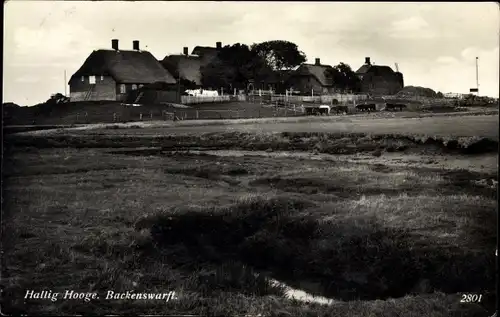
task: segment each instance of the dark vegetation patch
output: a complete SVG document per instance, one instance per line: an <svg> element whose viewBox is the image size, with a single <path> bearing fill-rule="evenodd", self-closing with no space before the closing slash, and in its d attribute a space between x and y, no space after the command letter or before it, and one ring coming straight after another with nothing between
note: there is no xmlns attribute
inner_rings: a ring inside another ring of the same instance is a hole
<svg viewBox="0 0 500 317"><path fill-rule="evenodd" d="M115 148L138 147L159 147L164 151L177 151L203 149L219 150L224 149L288 151L314 151L331 154L351 154L376 151L401 152L410 149L424 150L428 148L434 149L438 153L467 154L493 153L498 152L498 141L486 138L475 141L466 142L459 139L446 139L438 137L407 136L395 135L371 135L356 133L313 133L291 132L259 134L236 132L226 132L224 133L208 133L197 135L136 136L75 135L31 136L9 135L5 138L5 146L29 146L39 148L57 148L64 147L87 148Z"/></svg>
<svg viewBox="0 0 500 317"><path fill-rule="evenodd" d="M389 173L395 171L395 168L382 164L371 164L373 165L368 165L370 169L376 172L387 173Z"/></svg>
<svg viewBox="0 0 500 317"><path fill-rule="evenodd" d="M494 289L494 254L489 252L475 253L463 247L436 247L429 243L422 242L405 229L389 229L375 222L361 224L334 222L321 222L310 216L301 216L301 211L313 206L309 201L291 200L285 196L266 200L257 199L222 208L211 208L200 211L188 210L182 213L157 216L151 229L151 235L156 245L161 248L171 248L177 245L183 245L192 257L215 263L241 262L267 272L293 286L301 282L319 283L320 287L302 288L311 293L345 300L362 299L380 299L403 296L412 293L439 291L447 293L466 292L482 292ZM427 288L418 289L422 281L427 281ZM170 258L169 262L176 262L177 258ZM181 266L190 263L176 263Z"/></svg>
<svg viewBox="0 0 500 317"><path fill-rule="evenodd" d="M433 170L425 172L431 175L442 175L446 181L442 184L437 185L433 183L423 183L409 178L404 182L397 185L390 185L390 173L399 170L404 170L408 171L408 168L392 168L382 165L376 165L371 167L373 171L384 174L374 175L369 175L355 179L348 177L342 177L338 175L322 175L300 176L284 176L280 175L259 177L249 182L249 186L261 186L292 193L299 193L308 195L315 194L329 194L344 198L349 198L358 195L388 195L390 196L404 194L411 195L433 194L447 195L453 195L457 193L466 191L472 195L479 195L489 199L496 199L497 195L496 188L484 186L478 186L473 180L480 180L482 176L470 176L462 175L447 171L443 172ZM382 184L375 182L371 185L370 178L379 177Z"/></svg>
<svg viewBox="0 0 500 317"><path fill-rule="evenodd" d="M466 192L472 195L481 195L493 199L497 199L497 189L492 187L478 186L476 182L483 180L493 180L498 182L498 175L494 174L482 173L462 169L460 170L450 170L442 171L441 174L448 182L445 188L448 193L459 192ZM425 171L424 169L421 171Z"/></svg>
<svg viewBox="0 0 500 317"><path fill-rule="evenodd" d="M259 178L249 182L249 185L254 186L268 186L275 189L279 189L286 192L295 192L305 194L334 193L340 196L345 197L352 196L351 188L339 182L318 178L306 177L288 178L280 176L276 176L272 177L267 177Z"/></svg>
<svg viewBox="0 0 500 317"><path fill-rule="evenodd" d="M208 157L210 163L198 162L189 167L169 167L164 170L165 173L174 174L180 174L202 178L214 180L220 180L225 181L231 184L239 184L236 180L227 177L233 176L234 177L248 175L249 171L245 167L241 166L236 166L232 164L226 164L212 161L212 157Z"/></svg>

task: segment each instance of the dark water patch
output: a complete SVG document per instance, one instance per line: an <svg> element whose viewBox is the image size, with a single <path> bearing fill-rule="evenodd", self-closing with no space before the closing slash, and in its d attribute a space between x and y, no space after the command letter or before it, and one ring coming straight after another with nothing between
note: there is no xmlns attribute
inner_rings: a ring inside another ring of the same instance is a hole
<svg viewBox="0 0 500 317"><path fill-rule="evenodd" d="M464 149L464 154L472 154L491 153L498 153L498 141L490 140L492 139L483 138L482 139L474 143L473 143Z"/></svg>
<svg viewBox="0 0 500 317"><path fill-rule="evenodd" d="M382 164L374 164L372 165L368 165L370 169L376 172L385 173L390 173L395 171L395 168Z"/></svg>

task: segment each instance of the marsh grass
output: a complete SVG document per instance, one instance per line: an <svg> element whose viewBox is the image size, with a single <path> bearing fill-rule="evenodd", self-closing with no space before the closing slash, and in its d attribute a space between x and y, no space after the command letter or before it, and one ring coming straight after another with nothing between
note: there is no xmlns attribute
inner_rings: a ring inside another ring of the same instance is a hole
<svg viewBox="0 0 500 317"><path fill-rule="evenodd" d="M110 153L112 148L66 148L17 151L12 147L4 166L10 169L4 183L6 200L2 236L5 248L3 308L16 314L107 314L111 313L144 314L162 313L232 315L246 313L291 316L448 316L450 311L459 315L480 314L492 308L494 268L494 249L496 238L496 189L476 184L476 180L495 177L464 171L449 171L305 160L298 162L294 158L216 157L211 156L147 154L121 155ZM159 292L178 290L183 299L175 303L100 300L91 304L71 301L23 303L24 290L45 288L61 291L72 289L82 291L111 289ZM347 300L332 306L298 303L284 298L281 289L273 287L264 277L272 277L313 294ZM485 293L485 305L460 306L458 292ZM230 134L203 137L210 144L234 144L233 138L245 136ZM287 135L288 145L303 137L329 143L329 135ZM198 143L198 138L169 136L165 139L173 144ZM275 135L252 136L252 143L264 139L275 143ZM352 138L345 136L336 141L343 146L353 145ZM233 185L218 181L221 177L234 180ZM71 137L62 143L72 145ZM375 137L364 136L367 143ZM138 143L154 142L137 139Z"/></svg>
<svg viewBox="0 0 500 317"><path fill-rule="evenodd" d="M91 135L52 135L48 136L26 135L12 135L5 139L8 152L10 147L53 148L116 148L139 147L160 147L163 151L172 150L178 151L184 149L234 149L260 151L314 151L318 153L339 154L372 153L376 152L381 155L385 152L399 152L414 151L423 153L428 152L439 154L470 154L493 153L498 152L498 140L484 137L447 137L432 135L410 134L379 134L375 135L359 133L335 133L293 132L271 133L263 132L259 133L237 132L213 132L215 133L175 135L158 135L153 137L145 135L116 135L112 137L97 134Z"/></svg>
<svg viewBox="0 0 500 317"><path fill-rule="evenodd" d="M211 259L218 261L228 261L232 259L240 259L258 268L274 272L280 278L289 281L291 285L298 280L321 280L323 284L322 294L348 300L358 298L367 299L403 296L411 291L420 279L430 279L432 289L453 293L473 289L478 291L483 287L493 287L493 254L483 254L470 248L465 250L453 244L441 245L435 249L430 241L435 237L418 239L421 220L410 217L406 221L399 219L379 218L354 211L353 207L342 218L335 217L319 223L312 212L309 216L297 215L305 206L291 204L283 197L259 202L254 200L251 204L237 204L229 209L182 213L174 217L158 217L151 231L153 239L162 246L183 243L196 254L203 254L207 248L212 251ZM433 217L431 225L454 226L449 219ZM495 236L491 229L483 235ZM355 293L349 293L348 289L356 289ZM463 232L464 228L459 227L456 231ZM339 214L338 208L331 213ZM494 241L490 240L489 244L493 245ZM389 262L391 270L387 271Z"/></svg>

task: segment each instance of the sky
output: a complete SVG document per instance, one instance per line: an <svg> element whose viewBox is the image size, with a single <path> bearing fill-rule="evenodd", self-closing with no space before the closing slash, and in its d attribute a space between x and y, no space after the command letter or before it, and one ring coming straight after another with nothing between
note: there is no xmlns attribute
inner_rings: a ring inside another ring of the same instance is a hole
<svg viewBox="0 0 500 317"><path fill-rule="evenodd" d="M476 87L476 57L479 57L479 95L499 97L499 46L500 14L499 5L494 2L421 3L371 2L200 2L64 1L35 1L12 0L4 3L4 27L3 102L14 102L20 105L32 105L47 100L52 93L69 91L64 79L65 70L68 80L94 49L111 48L111 39L119 39L120 49L132 49L132 40L139 40L141 49L150 51L157 59L163 59L166 55L180 53L185 45L191 50L195 45L214 46L217 41L227 44L242 43L249 45L269 40L285 40L293 42L307 55L309 63L320 57L322 64L336 65L341 62L347 63L356 71L368 56L375 65L387 65L394 69L397 62L407 85L428 87L441 92L468 93L470 88Z"/></svg>

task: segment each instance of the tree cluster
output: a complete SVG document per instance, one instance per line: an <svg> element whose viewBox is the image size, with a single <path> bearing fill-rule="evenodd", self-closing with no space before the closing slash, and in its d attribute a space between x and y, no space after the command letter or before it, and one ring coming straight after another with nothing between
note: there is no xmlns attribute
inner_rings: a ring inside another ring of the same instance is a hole
<svg viewBox="0 0 500 317"><path fill-rule="evenodd" d="M238 89L247 89L249 82L260 83L284 83L284 79L285 73L302 64L307 60L306 55L299 49L297 45L291 42L280 40L275 40L254 44L250 46L238 43L233 45L228 45L220 49L216 58L201 69L201 82L204 87L216 89L223 88L230 91L235 88ZM349 65L342 63L332 68L326 70L325 75L333 81L335 87L341 90L359 91L360 87L360 81Z"/></svg>
<svg viewBox="0 0 500 317"><path fill-rule="evenodd" d="M265 61L258 56L254 50L250 49L247 45L238 43L233 45L223 47L218 53L217 58L201 69L201 82L204 87L220 88L219 87L231 90L234 88L239 89L245 89L250 80L264 80L272 71L265 62Z"/></svg>
<svg viewBox="0 0 500 317"><path fill-rule="evenodd" d="M361 82L359 78L351 68L349 65L341 62L341 63L331 68L325 70L327 78L329 78L334 84L335 88L341 91L346 91L359 92L361 88Z"/></svg>

